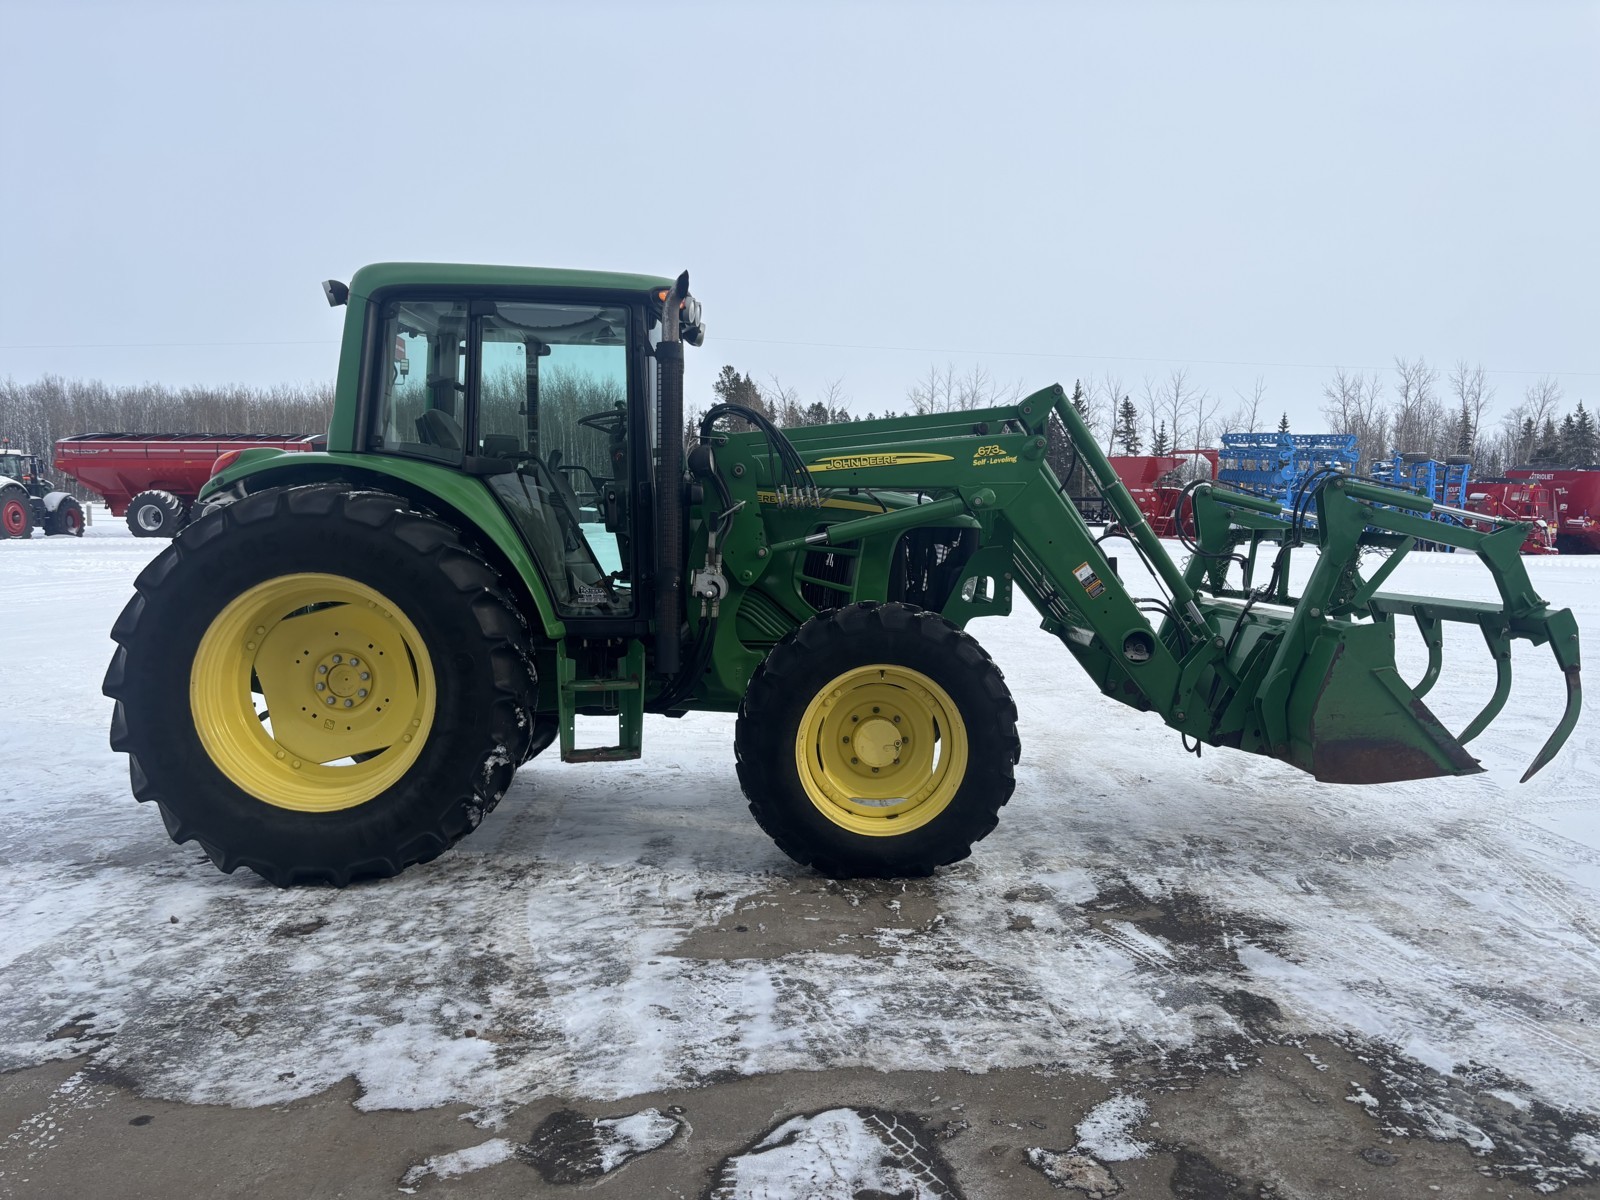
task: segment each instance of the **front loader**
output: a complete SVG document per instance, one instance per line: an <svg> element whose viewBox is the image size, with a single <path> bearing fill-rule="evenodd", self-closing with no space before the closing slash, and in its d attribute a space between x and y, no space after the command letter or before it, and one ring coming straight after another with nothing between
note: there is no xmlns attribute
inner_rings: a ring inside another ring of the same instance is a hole
<svg viewBox="0 0 1600 1200"><path fill-rule="evenodd" d="M1019 589L1102 696L1153 715L1194 743L1276 757L1327 783L1379 783L1480 771L1466 747L1506 701L1513 640L1549 645L1567 681L1567 708L1527 773L1550 762L1576 724L1580 703L1577 624L1535 594L1517 550L1524 530L1508 521L1485 533L1428 519L1432 501L1333 470L1311 478L1292 506L1202 482L1183 496L1195 535L1181 567L1155 536L1058 385L996 409L779 430L759 411L719 404L684 438L683 356L704 334L688 279L499 267L383 263L324 290L346 312L334 414L325 453L248 450L220 461L190 524L144 571L114 630L112 747L128 753L134 795L157 804L175 841L196 840L224 872L246 865L279 886L390 875L444 852L498 803L518 766L554 744L567 762L638 758L647 712L736 711L736 773L755 818L789 856L830 875L920 875L967 856L1011 796L1020 749L1014 704L1000 672L965 628L975 617L1007 614ZM1445 729L1423 700L1440 671L1443 623L1476 624L1499 668L1484 711L1458 734ZM1380 586L1419 539L1476 554L1500 591L1494 605L1385 593ZM1133 597L1046 458L1053 437L1065 437L1162 591ZM1413 619L1430 652L1424 677L1408 685L1394 666L1395 625ZM1288 562L1297 552L1317 556L1302 593L1290 594ZM607 717L616 735L579 745L577 717Z"/></svg>

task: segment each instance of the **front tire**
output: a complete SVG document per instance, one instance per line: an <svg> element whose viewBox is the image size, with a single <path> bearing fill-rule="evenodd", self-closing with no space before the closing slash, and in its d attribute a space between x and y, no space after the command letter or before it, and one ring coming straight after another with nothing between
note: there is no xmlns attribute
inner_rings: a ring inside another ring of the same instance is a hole
<svg viewBox="0 0 1600 1200"><path fill-rule="evenodd" d="M902 603L862 603L817 616L776 645L753 676L738 714L736 746L740 782L757 822L791 858L832 877L917 877L969 856L972 845L992 831L1014 788L1013 768L1020 755L1015 705L1000 672L975 640L936 614Z"/></svg>
<svg viewBox="0 0 1600 1200"><path fill-rule="evenodd" d="M48 536L60 535L82 537L84 530L84 518L82 509L77 500L71 497L64 497L47 517L45 523L45 531Z"/></svg>
<svg viewBox="0 0 1600 1200"><path fill-rule="evenodd" d="M112 635L118 646L103 687L115 699L111 748L127 753L135 798L156 803L174 842L196 841L224 873L245 865L277 886L387 876L438 855L471 830L498 802L527 751L536 696L525 623L505 595L495 570L465 546L456 530L392 495L318 485L260 492L196 522L142 572Z"/></svg>

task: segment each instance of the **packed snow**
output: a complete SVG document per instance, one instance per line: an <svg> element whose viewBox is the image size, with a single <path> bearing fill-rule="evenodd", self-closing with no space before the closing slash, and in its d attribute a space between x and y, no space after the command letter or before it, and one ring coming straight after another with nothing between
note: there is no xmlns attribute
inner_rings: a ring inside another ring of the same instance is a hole
<svg viewBox="0 0 1600 1200"><path fill-rule="evenodd" d="M83 1055L154 1097L245 1106L280 1104L355 1077L366 1109L470 1103L481 1126L541 1095L606 1102L731 1074L840 1067L982 1071L1027 1066L1113 1077L1116 1054L1224 1061L1253 1038L1323 1035L1378 1047L1443 1079L1404 1101L1426 1132L1476 1145L1492 1136L1449 1081L1461 1079L1575 1114L1600 1115L1600 726L1587 715L1555 763L1526 786L1515 782L1560 714L1563 686L1548 650L1517 643L1517 684L1503 717L1471 747L1491 769L1479 777L1366 787L1323 786L1281 763L1223 750L1195 759L1159 721L1103 699L1027 609L970 627L1001 665L1019 703L1023 749L1015 798L970 860L919 882L831 884L790 863L750 820L733 771L731 715L647 718L641 762L564 767L550 754L523 769L501 805L455 850L394 880L342 890L276 891L248 873L222 877L194 846L172 846L155 811L130 799L126 763L105 742L111 704L99 694L113 620L160 542L132 539L101 511L85 536L0 544L0 1069ZM1445 674L1428 703L1454 729L1466 724L1493 688L1494 666L1474 630L1448 630ZM1536 588L1553 603L1573 607L1589 644L1600 645L1600 556L1528 560ZM1387 585L1393 591L1493 598L1487 574L1469 556L1414 554ZM843 1109L798 1119L792 1144L847 1156L866 1118ZM777 1142L724 1181L727 1196L761 1195ZM745 950L800 912L822 940ZM1425 656L1415 637L1402 642L1402 673L1417 678ZM1593 1133L1572 1136L1572 1161L1596 1155ZM470 1153L433 1164L432 1175L479 1165ZM1396 1099L1371 1098L1384 1119L1401 1120ZM1138 1122L1105 1112L1107 1137ZM899 1174L857 1186L911 1187Z"/></svg>

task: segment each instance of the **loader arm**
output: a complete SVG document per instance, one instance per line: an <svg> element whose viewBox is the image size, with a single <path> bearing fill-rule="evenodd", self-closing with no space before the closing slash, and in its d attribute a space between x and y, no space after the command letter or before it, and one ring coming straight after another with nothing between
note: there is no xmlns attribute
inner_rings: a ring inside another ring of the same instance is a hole
<svg viewBox="0 0 1600 1200"><path fill-rule="evenodd" d="M1510 642L1550 643L1568 684L1567 709L1527 774L1549 762L1574 727L1581 702L1576 624L1569 611L1551 609L1535 592L1517 553L1522 527L1507 523L1489 533L1428 519L1425 498L1330 473L1288 514L1276 502L1209 484L1195 486L1188 498L1198 540L1182 569L1154 533L1060 387L1055 385L1008 407L789 431L809 470L813 495L780 497L787 508L812 506L815 529L775 538L753 502L727 541L728 565L738 583L754 587L764 574L799 570L799 556L827 547L848 555L919 526L967 519L980 529L983 548L968 575L968 584L994 570L996 547L1005 550L1004 597L1018 587L1104 696L1153 713L1189 739L1277 757L1330 782L1381 782L1481 771L1464 746L1495 717L1510 685ZM1456 737L1428 709L1421 698L1436 676L1440 621L1477 624L1497 662L1497 687L1481 715ZM1446 543L1478 555L1502 595L1500 605L1385 594L1377 589L1419 538ZM1116 519L1099 538L1086 524L1047 461L1052 415ZM1412 615L1430 648L1430 669L1414 690L1395 670L1393 618ZM1103 545L1113 535L1130 542L1162 589L1158 596L1135 596L1125 587ZM1288 595L1288 556L1302 548L1319 555L1302 597ZM1387 549L1390 558L1368 579L1360 573L1362 554ZM866 516L839 507L840 497L875 498ZM870 583L857 588L852 599L877 599ZM760 479L759 455L749 452L750 477ZM746 495L757 501L760 483L745 480Z"/></svg>

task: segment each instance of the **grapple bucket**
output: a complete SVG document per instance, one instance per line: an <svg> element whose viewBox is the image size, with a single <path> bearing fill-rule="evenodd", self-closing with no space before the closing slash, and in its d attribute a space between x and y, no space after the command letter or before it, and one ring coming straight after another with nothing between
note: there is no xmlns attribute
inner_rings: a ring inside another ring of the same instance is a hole
<svg viewBox="0 0 1600 1200"><path fill-rule="evenodd" d="M1483 768L1426 706L1421 696L1404 682L1395 666L1392 628L1386 623L1327 630L1314 638L1291 690L1287 706L1289 761L1328 783L1377 783L1480 772Z"/></svg>
<svg viewBox="0 0 1600 1200"><path fill-rule="evenodd" d="M1194 499L1200 539L1188 573L1207 616L1221 629L1228 649L1217 692L1229 701L1212 707L1213 732L1232 735L1224 741L1284 759L1327 782L1372 783L1477 773L1483 769L1465 747L1498 716L1510 692L1514 641L1549 644L1566 684L1565 711L1522 777L1525 781L1552 759L1575 727L1581 706L1578 632L1571 610L1550 608L1534 591L1518 552L1526 531L1511 521L1487 532L1423 517L1433 506L1429 500L1330 472L1291 515L1269 503L1211 488ZM1476 626L1496 668L1496 682L1481 711L1457 733L1447 729L1423 700L1441 673L1444 622ZM1473 553L1496 581L1499 604L1380 592L1379 588L1419 539ZM1428 650L1428 666L1414 684L1402 679L1395 662L1396 617L1412 618ZM1288 595L1285 561L1289 552L1303 543L1321 550L1301 596ZM1276 552L1272 577L1264 587L1252 587L1251 574L1264 544ZM1363 553L1384 550L1389 554L1368 577L1360 571ZM1246 564L1243 587L1230 587L1226 578L1234 560ZM1249 558L1235 552L1248 542Z"/></svg>

